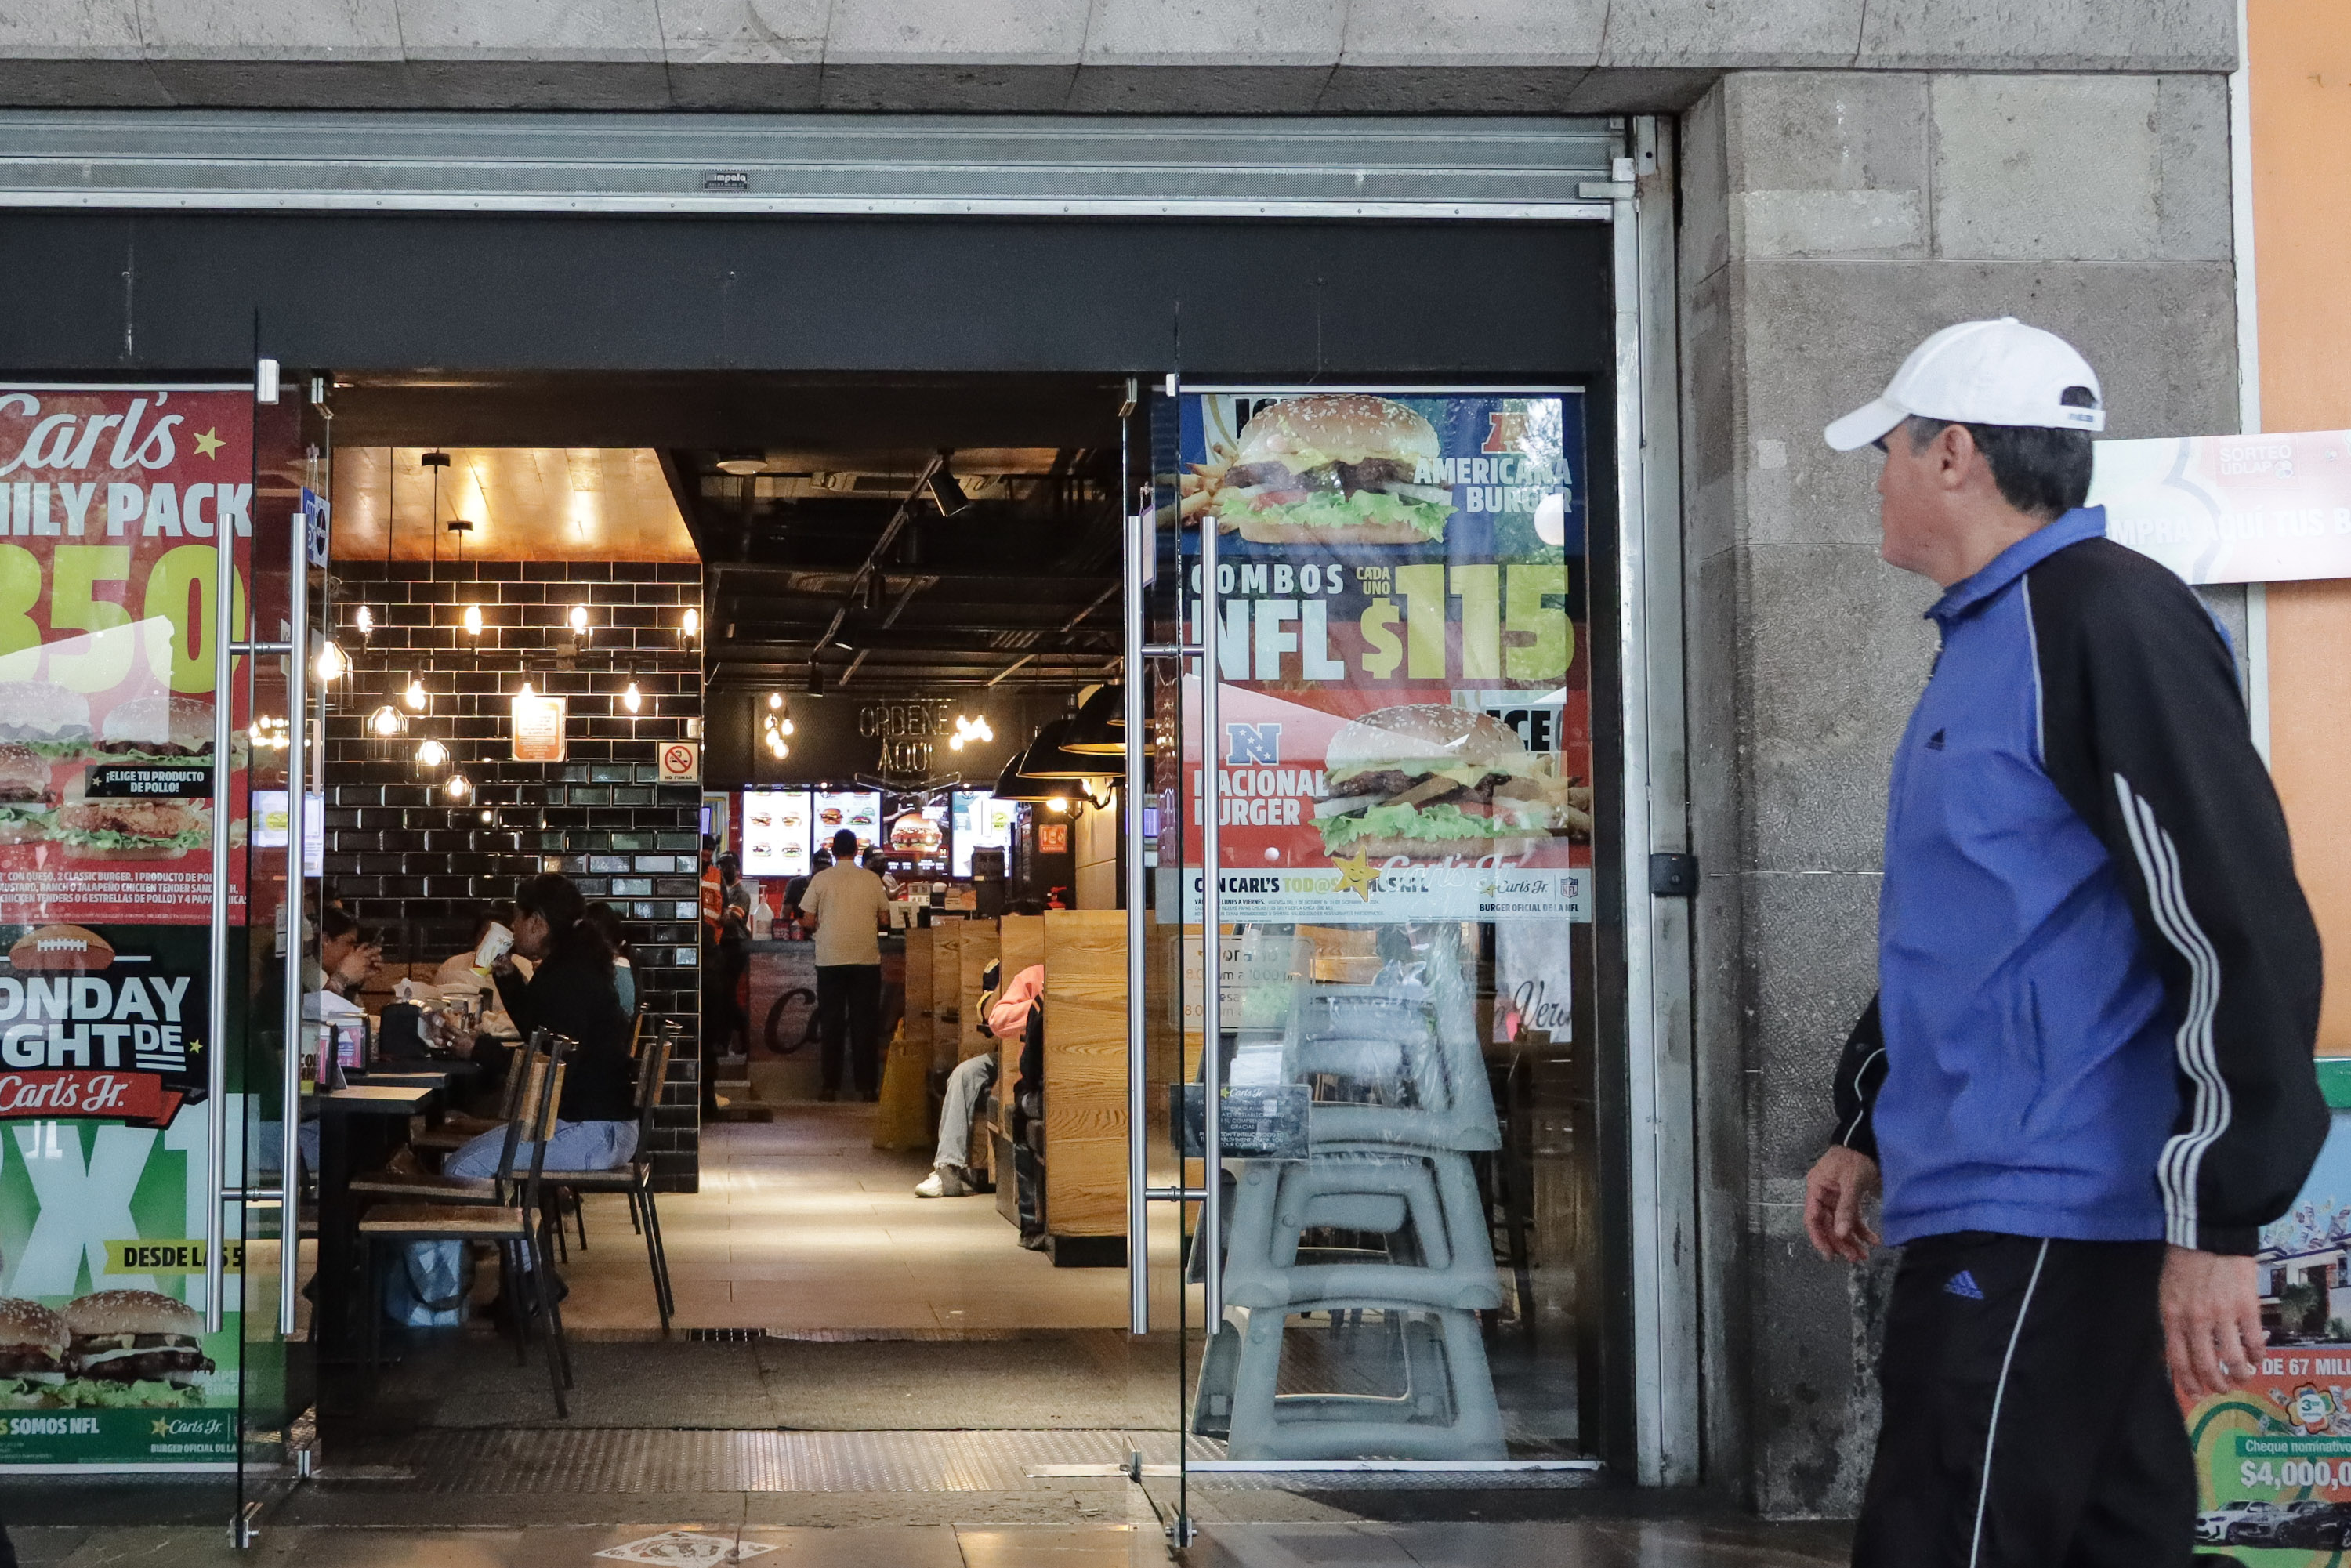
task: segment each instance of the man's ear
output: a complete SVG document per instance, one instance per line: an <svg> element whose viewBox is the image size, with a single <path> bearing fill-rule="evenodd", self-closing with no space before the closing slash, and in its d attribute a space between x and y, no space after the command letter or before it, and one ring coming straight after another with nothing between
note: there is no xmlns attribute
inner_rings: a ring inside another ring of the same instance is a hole
<svg viewBox="0 0 2351 1568"><path fill-rule="evenodd" d="M1971 434L1963 424L1950 423L1939 430L1931 444L1938 483L1946 489L1956 490L1966 486L1978 457L1978 452Z"/></svg>

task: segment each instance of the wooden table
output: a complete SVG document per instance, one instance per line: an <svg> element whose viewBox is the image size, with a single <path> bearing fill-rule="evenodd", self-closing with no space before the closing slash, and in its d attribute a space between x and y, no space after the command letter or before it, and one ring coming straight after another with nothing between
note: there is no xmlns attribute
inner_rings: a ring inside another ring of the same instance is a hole
<svg viewBox="0 0 2351 1568"><path fill-rule="evenodd" d="M349 1311L354 1298L365 1294L365 1281L357 1280L360 1250L353 1245L357 1218L349 1186L355 1170L376 1170L405 1142L408 1118L420 1111L446 1084L448 1073L433 1073L431 1082L399 1083L372 1082L309 1096L320 1117L319 1260L313 1338L328 1357L358 1356L366 1321Z"/></svg>

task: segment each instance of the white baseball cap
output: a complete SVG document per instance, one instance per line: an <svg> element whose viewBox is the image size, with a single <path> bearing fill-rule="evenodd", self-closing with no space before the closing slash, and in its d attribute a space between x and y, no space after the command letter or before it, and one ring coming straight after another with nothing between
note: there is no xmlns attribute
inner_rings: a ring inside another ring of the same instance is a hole
<svg viewBox="0 0 2351 1568"><path fill-rule="evenodd" d="M1910 353L1881 396L1824 427L1824 440L1833 450L1852 451L1879 440L1913 414L1954 423L2103 432L2105 419L2099 381L2078 350L2054 334L2007 318L1964 322L1938 330ZM2090 390L2095 406L2072 406L2062 401L2066 389L2079 386Z"/></svg>

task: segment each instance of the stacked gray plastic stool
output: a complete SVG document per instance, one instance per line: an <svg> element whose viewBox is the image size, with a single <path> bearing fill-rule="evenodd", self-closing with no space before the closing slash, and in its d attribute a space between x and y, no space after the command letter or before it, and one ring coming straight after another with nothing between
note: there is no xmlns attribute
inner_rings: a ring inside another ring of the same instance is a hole
<svg viewBox="0 0 2351 1568"><path fill-rule="evenodd" d="M1227 1437L1229 1458L1252 1461L1380 1458L1443 1460L1501 1459L1505 1454L1501 1421L1476 1314L1501 1304L1485 1211L1468 1155L1499 1146L1499 1135L1458 953L1438 950L1426 966L1437 978L1426 988L1408 987L1391 975L1371 987L1299 984L1282 1041L1284 1079L1317 1081L1341 1092L1375 1091L1385 1103L1316 1101L1310 1113L1308 1160L1235 1159L1224 1244L1227 1317L1211 1339L1197 1383L1192 1429ZM1332 1313L1332 1334L1364 1312L1378 1313L1386 1341L1386 1393L1278 1394L1284 1335L1291 1314ZM1305 1232L1326 1229L1385 1239L1375 1248L1301 1247Z"/></svg>

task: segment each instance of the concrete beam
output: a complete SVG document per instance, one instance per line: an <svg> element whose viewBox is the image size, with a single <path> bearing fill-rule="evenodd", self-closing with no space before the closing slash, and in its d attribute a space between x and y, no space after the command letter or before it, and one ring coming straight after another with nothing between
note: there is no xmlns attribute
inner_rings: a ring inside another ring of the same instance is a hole
<svg viewBox="0 0 2351 1568"><path fill-rule="evenodd" d="M2225 71L2234 65L2233 11L2227 0L2051 0L2023 10L1991 0L588 0L555 7L538 0L29 0L0 14L0 105L647 110L1324 113L1365 112L1599 112L1685 109L1726 70L1793 69L2068 71L2131 74Z"/></svg>

